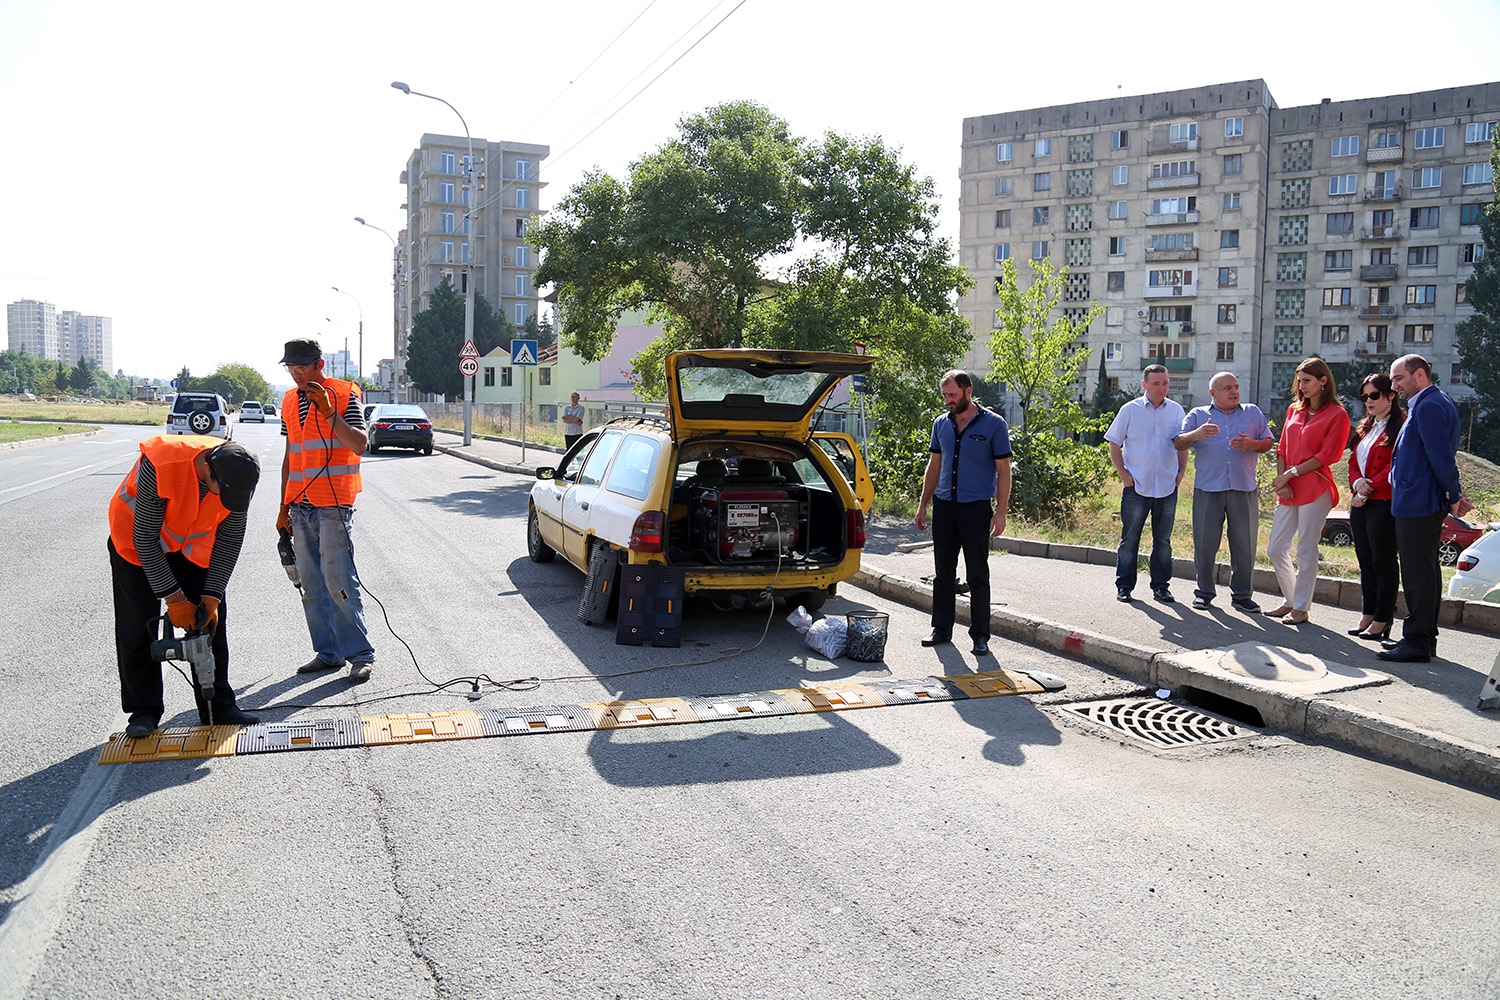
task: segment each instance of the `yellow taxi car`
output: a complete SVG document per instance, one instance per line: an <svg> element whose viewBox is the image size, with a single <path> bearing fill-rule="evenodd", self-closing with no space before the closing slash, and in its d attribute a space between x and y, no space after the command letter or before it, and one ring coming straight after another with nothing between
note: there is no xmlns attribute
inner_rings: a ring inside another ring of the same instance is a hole
<svg viewBox="0 0 1500 1000"><path fill-rule="evenodd" d="M528 552L534 562L550 562L557 554L586 574L599 547L608 547L621 565L657 562L683 568L686 593L707 596L719 607L763 606L777 596L813 610L858 570L875 489L861 452L848 434L812 431L817 413L842 378L869 372L873 358L835 353L741 349L672 352L665 357L668 416L623 416L584 434L555 467L540 468L528 502Z"/></svg>

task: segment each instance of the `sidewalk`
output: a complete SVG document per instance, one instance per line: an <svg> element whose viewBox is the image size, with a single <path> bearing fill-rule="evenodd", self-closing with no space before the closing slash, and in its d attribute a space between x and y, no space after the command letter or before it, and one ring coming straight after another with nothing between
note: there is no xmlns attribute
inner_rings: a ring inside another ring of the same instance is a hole
<svg viewBox="0 0 1500 1000"><path fill-rule="evenodd" d="M1047 545L1006 539L1010 551L992 552L992 634L1070 655L1152 687L1194 688L1252 706L1270 726L1298 735L1334 741L1421 772L1500 794L1500 712L1476 710L1481 688L1500 651L1500 635L1444 626L1440 642L1442 657L1426 664L1389 663L1376 658L1379 646L1344 634L1359 621L1358 611L1337 606L1342 587L1321 586L1307 625L1289 626L1261 615L1248 616L1230 609L1225 585L1211 611L1192 610L1191 561L1179 560L1175 605L1153 603L1143 578L1130 605L1115 601L1113 554L1060 545L1050 558ZM903 552L897 549L922 539L912 526L888 521L873 526L860 573L849 583L919 609L930 609L931 589L920 580L932 573L931 549ZM437 450L501 471L532 477L535 467L554 463L558 453L528 444L524 465L518 444L476 438L467 449L449 435L439 435ZM1275 594L1257 589L1256 599L1266 609L1280 603ZM1240 643L1253 643L1229 658L1218 652ZM966 600L960 598L959 618L967 620Z"/></svg>

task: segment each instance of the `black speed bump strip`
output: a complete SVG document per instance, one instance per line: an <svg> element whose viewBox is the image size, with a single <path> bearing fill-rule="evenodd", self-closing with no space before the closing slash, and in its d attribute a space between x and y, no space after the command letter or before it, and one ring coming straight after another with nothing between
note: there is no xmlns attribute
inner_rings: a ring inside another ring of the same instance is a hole
<svg viewBox="0 0 1500 1000"><path fill-rule="evenodd" d="M578 704L368 716L360 718L260 724L242 729L227 727L187 727L162 730L137 740L114 733L101 750L99 764L112 764L456 740L556 732L587 732L818 713L1063 690L1065 682L1050 674L1002 669L978 674L841 683L723 696L606 701Z"/></svg>

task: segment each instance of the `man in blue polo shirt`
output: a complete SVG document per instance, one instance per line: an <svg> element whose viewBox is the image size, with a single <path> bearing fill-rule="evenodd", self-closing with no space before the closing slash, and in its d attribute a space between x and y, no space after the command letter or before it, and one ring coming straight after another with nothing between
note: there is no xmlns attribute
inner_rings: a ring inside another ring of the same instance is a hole
<svg viewBox="0 0 1500 1000"><path fill-rule="evenodd" d="M1219 372L1211 378L1209 388L1212 405L1196 407L1187 414L1173 443L1183 456L1191 447L1195 457L1195 480L1192 522L1195 553L1196 588L1193 608L1208 610L1216 594L1216 560L1227 520L1231 572L1230 585L1232 606L1243 613L1256 614L1262 610L1253 599L1253 568L1258 539L1258 505L1256 468L1259 455L1275 445L1264 415L1255 404L1241 404L1238 378L1230 372Z"/></svg>
<svg viewBox="0 0 1500 1000"><path fill-rule="evenodd" d="M1186 454L1178 454L1171 441L1179 431L1184 414L1182 406L1168 397L1170 382L1166 367L1155 363L1143 369L1142 395L1121 407L1105 434L1112 462L1124 485L1121 501L1121 539L1117 554L1117 600L1129 603L1137 580L1140 537L1148 514L1152 520L1153 545L1149 563L1152 597L1160 603L1174 603L1169 587L1172 575L1171 534L1175 518L1177 487L1185 470Z"/></svg>
<svg viewBox="0 0 1500 1000"><path fill-rule="evenodd" d="M988 558L991 538L1003 534L1011 485L1009 428L1002 417L973 401L972 380L964 370L946 372L939 383L947 413L935 419L932 430L929 460L915 522L917 529L925 531L927 505L932 502L935 575L930 635L921 641L924 647L951 642L955 613L957 556L962 549L970 590L970 631L975 656L989 654L990 582Z"/></svg>

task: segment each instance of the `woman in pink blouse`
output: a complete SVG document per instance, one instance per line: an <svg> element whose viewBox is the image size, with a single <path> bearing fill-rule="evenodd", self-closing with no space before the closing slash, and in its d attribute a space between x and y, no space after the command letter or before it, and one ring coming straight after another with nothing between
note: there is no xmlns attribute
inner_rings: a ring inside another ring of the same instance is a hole
<svg viewBox="0 0 1500 1000"><path fill-rule="evenodd" d="M1287 624L1307 623L1318 569L1318 546L1327 514L1338 503L1339 493L1331 468L1342 459L1350 435L1351 421L1337 394L1335 380L1325 361L1311 357L1297 366L1293 386L1293 402L1288 408L1277 451L1278 475L1271 483L1279 498L1267 549L1283 596L1282 606L1265 613L1272 617L1283 617ZM1294 569L1293 560L1294 535L1296 548Z"/></svg>

